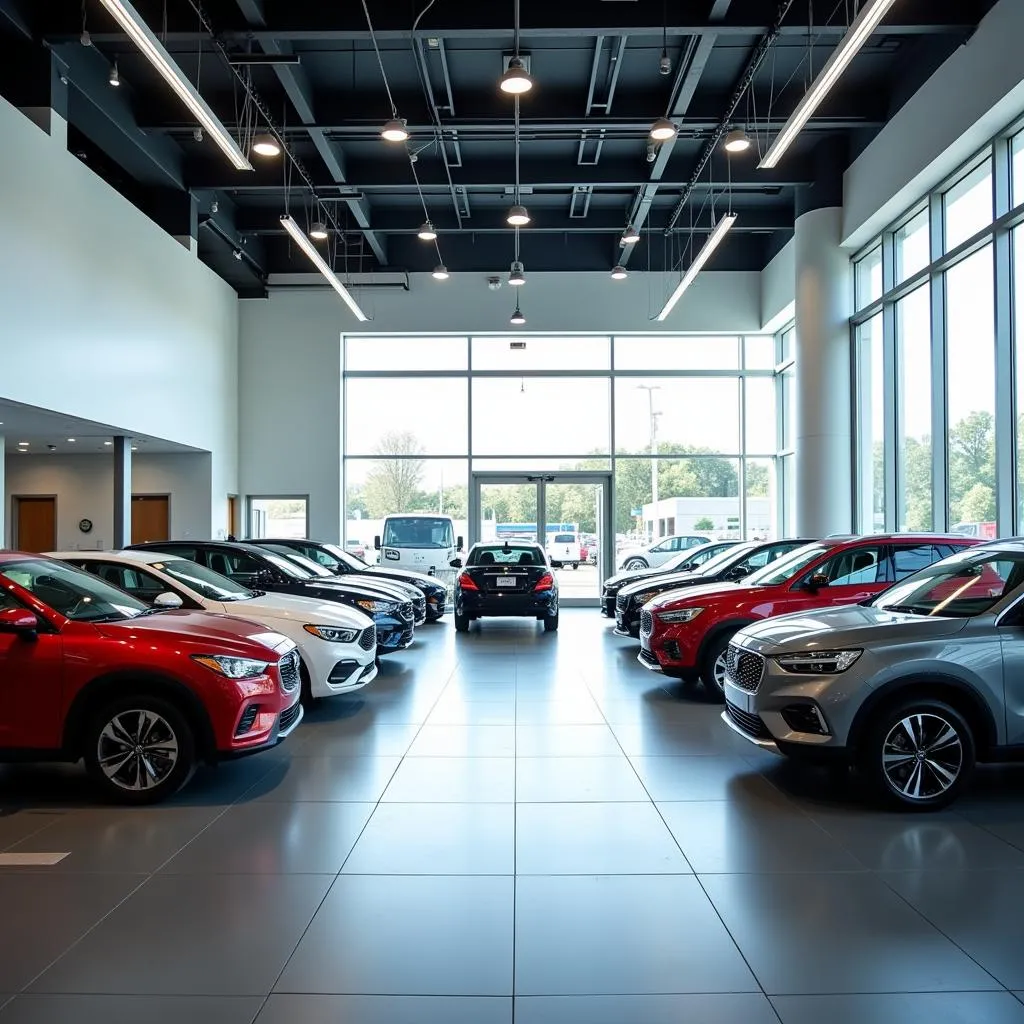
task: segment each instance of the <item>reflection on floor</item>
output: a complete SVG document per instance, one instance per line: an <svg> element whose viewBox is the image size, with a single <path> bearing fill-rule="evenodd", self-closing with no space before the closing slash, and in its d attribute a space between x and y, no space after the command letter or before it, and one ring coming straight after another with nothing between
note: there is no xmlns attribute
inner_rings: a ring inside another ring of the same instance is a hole
<svg viewBox="0 0 1024 1024"><path fill-rule="evenodd" d="M862 1024L867 1021L1024 1023L1024 955L1024 774L1016 769L987 772L954 812L920 818L877 813L852 783L800 773L753 750L721 727L716 706L637 665L633 646L614 638L595 610L565 610L558 635L545 635L534 623L491 621L458 638L448 622L424 628L414 650L392 659L364 697L322 704L287 745L273 753L200 774L173 805L129 812L93 806L77 770L0 768L0 851L71 852L56 867L0 868L0 1024L172 1024L434 1024L643 1024Z"/></svg>

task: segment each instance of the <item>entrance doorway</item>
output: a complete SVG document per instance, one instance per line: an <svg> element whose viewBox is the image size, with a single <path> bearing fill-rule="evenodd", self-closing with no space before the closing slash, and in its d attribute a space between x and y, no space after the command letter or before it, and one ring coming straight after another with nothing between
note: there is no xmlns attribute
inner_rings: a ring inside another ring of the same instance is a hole
<svg viewBox="0 0 1024 1024"><path fill-rule="evenodd" d="M133 495L131 505L131 535L132 543L158 542L170 539L169 520L169 495Z"/></svg>
<svg viewBox="0 0 1024 1024"><path fill-rule="evenodd" d="M56 548L56 497L33 497L14 497L14 518L13 545L16 549L36 553L51 551Z"/></svg>
<svg viewBox="0 0 1024 1024"><path fill-rule="evenodd" d="M614 545L611 473L567 472L563 473L472 473L469 499L469 524L470 544L480 540L524 539L535 540L545 546L551 560L561 562L561 567L556 569L561 603L565 605L596 605L600 598L603 582L613 571Z"/></svg>

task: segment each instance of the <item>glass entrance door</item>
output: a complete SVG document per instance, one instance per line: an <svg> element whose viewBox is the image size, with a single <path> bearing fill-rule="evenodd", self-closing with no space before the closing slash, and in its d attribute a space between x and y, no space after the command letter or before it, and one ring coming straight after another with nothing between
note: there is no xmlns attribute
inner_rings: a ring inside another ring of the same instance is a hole
<svg viewBox="0 0 1024 1024"><path fill-rule="evenodd" d="M471 542L510 539L534 540L544 545L550 559L556 566L561 602L567 605L595 605L599 600L604 579L611 574L614 548L611 475L603 473L473 473L470 491L469 530Z"/></svg>

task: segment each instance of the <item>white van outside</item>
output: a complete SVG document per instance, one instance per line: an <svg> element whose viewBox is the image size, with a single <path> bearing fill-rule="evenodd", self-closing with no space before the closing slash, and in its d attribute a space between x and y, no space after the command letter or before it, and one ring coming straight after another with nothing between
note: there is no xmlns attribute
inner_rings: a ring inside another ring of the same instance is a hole
<svg viewBox="0 0 1024 1024"><path fill-rule="evenodd" d="M574 532L554 532L547 535L546 551L549 561L560 566L570 566L573 570L577 569L580 562L581 546L579 536Z"/></svg>
<svg viewBox="0 0 1024 1024"><path fill-rule="evenodd" d="M378 562L383 566L440 574L450 570L450 563L463 548L463 537L456 537L453 519L449 516L426 513L403 513L384 517L381 535L374 537L374 547L379 553Z"/></svg>

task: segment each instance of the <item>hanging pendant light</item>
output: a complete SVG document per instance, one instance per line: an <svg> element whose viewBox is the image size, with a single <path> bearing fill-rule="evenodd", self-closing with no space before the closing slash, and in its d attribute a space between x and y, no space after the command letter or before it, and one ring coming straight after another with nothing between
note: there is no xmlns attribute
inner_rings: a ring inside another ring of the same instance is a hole
<svg viewBox="0 0 1024 1024"><path fill-rule="evenodd" d="M395 119L391 119L385 123L380 134L383 139L390 142L405 142L409 137L409 133L407 129L406 124L403 120Z"/></svg>
<svg viewBox="0 0 1024 1024"><path fill-rule="evenodd" d="M521 95L531 90L533 86L533 80L527 71L523 62L519 56L513 56L510 60L507 70L503 74L499 84L501 91L511 95Z"/></svg>
<svg viewBox="0 0 1024 1024"><path fill-rule="evenodd" d="M110 70L108 80L109 84L113 87L118 87L121 85L118 66L116 59Z"/></svg>
<svg viewBox="0 0 1024 1024"><path fill-rule="evenodd" d="M329 232L326 225L323 221L317 220L311 226L309 233L310 238L320 241L327 240Z"/></svg>
<svg viewBox="0 0 1024 1024"><path fill-rule="evenodd" d="M724 149L730 153L739 153L744 152L749 149L751 145L751 141L745 130L741 129L733 129L726 134L724 141Z"/></svg>
<svg viewBox="0 0 1024 1024"><path fill-rule="evenodd" d="M509 286L520 286L525 285L526 281L523 263L517 260L511 264L510 274L508 280Z"/></svg>
<svg viewBox="0 0 1024 1024"><path fill-rule="evenodd" d="M506 220L509 225L519 227L530 223L530 215L525 207L517 204L509 209Z"/></svg>
<svg viewBox="0 0 1024 1024"><path fill-rule="evenodd" d="M627 278L628 274L624 266L620 265L616 265L612 270L610 275L613 280L623 280Z"/></svg>
<svg viewBox="0 0 1024 1024"><path fill-rule="evenodd" d="M433 270L432 275L435 280L442 281L447 280L450 276L445 264L439 264Z"/></svg>
<svg viewBox="0 0 1024 1024"><path fill-rule="evenodd" d="M251 148L253 152L260 156L267 157L276 157L280 155L281 149L277 140L270 134L265 133L256 136L253 140Z"/></svg>
<svg viewBox="0 0 1024 1024"><path fill-rule="evenodd" d="M675 124L666 118L661 117L654 122L650 130L650 137L657 141L666 141L675 137L678 130Z"/></svg>
<svg viewBox="0 0 1024 1024"><path fill-rule="evenodd" d="M437 233L432 224L428 219L420 227L417 234L418 238L424 241L434 241L437 237Z"/></svg>
<svg viewBox="0 0 1024 1024"><path fill-rule="evenodd" d="M632 224L628 224L621 238L621 244L624 245L634 244L640 241L640 233Z"/></svg>
<svg viewBox="0 0 1024 1024"><path fill-rule="evenodd" d="M518 326L522 325L526 323L526 317L522 314L517 301L517 304L514 312L510 318L510 324Z"/></svg>

